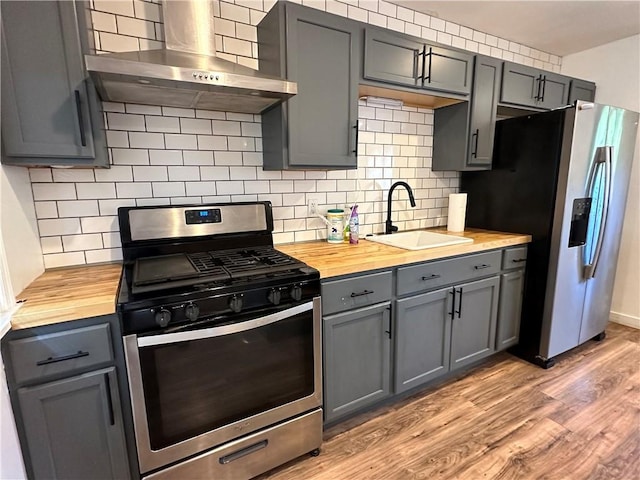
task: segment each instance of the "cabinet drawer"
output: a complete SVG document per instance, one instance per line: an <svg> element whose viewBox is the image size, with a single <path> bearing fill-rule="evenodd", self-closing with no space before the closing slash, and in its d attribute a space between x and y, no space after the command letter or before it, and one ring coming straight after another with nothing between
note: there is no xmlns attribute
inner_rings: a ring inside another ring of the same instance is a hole
<svg viewBox="0 0 640 480"><path fill-rule="evenodd" d="M328 315L334 313L365 306L390 300L392 295L392 272L382 272L382 273L366 275L349 279L327 282L322 284L322 297L323 315Z"/></svg>
<svg viewBox="0 0 640 480"><path fill-rule="evenodd" d="M511 269L524 267L526 265L527 253L527 247L520 247L516 248L508 249L503 252L502 265L502 269Z"/></svg>
<svg viewBox="0 0 640 480"><path fill-rule="evenodd" d="M397 290L398 296L428 290L435 288L495 274L500 271L502 251L495 251L449 259L430 262L418 265L398 269Z"/></svg>
<svg viewBox="0 0 640 480"><path fill-rule="evenodd" d="M36 379L43 379L47 377L77 370L114 360L110 336L110 329L108 323L82 328L17 340L9 342L9 350L16 382L20 383Z"/></svg>

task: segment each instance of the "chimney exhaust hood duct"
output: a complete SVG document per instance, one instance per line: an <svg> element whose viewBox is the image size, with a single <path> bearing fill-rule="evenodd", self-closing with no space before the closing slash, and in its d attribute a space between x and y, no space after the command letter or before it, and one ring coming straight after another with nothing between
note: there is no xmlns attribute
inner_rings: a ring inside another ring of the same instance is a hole
<svg viewBox="0 0 640 480"><path fill-rule="evenodd" d="M164 0L163 11L166 48L162 49L85 56L86 67L103 101L121 102L246 113L260 113L270 107L286 100L297 93L296 83L264 75L256 70L231 62L216 57L213 2L208 0Z"/></svg>

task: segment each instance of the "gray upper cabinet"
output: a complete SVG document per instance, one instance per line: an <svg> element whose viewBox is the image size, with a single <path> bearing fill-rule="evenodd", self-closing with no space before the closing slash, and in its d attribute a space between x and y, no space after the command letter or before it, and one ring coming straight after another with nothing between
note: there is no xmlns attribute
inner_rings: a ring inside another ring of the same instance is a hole
<svg viewBox="0 0 640 480"><path fill-rule="evenodd" d="M501 103L534 108L549 109L560 107L568 104L570 79L561 75L518 64L504 62L500 100Z"/></svg>
<svg viewBox="0 0 640 480"><path fill-rule="evenodd" d="M495 351L495 337L500 283L499 277L495 276L486 279L468 283L455 287L456 295L453 311L454 317L452 321L451 342L451 370L455 369L474 362L491 354Z"/></svg>
<svg viewBox="0 0 640 480"><path fill-rule="evenodd" d="M365 48L363 76L365 79L411 87L460 94L470 94L471 88L473 55L455 50L429 45L416 38L375 28L365 28Z"/></svg>
<svg viewBox="0 0 640 480"><path fill-rule="evenodd" d="M260 70L266 73L281 76L298 83L298 94L287 102L263 113L262 122L264 170L294 169L351 169L357 167L358 64L360 45L360 36L358 23L314 9L282 2L277 4L266 16L258 26L258 49Z"/></svg>
<svg viewBox="0 0 640 480"><path fill-rule="evenodd" d="M451 321L450 317L452 297L452 290L448 288L396 301L395 314L395 393L400 393L422 384L444 374L449 371L449 357Z"/></svg>
<svg viewBox="0 0 640 480"><path fill-rule="evenodd" d="M82 55L82 48L75 2L62 1L25 2L21 1L3 1L0 5L2 16L1 58L2 70L1 92L2 96L2 129L3 161L7 163L34 165L103 165L107 163L107 155L104 146L104 133L95 122L101 122L101 114L92 110L91 105L96 105L94 88L86 79ZM94 143L94 134L101 135L101 139Z"/></svg>
<svg viewBox="0 0 640 480"><path fill-rule="evenodd" d="M462 171L487 169L491 167L496 116L496 110L499 98L500 86L501 61L488 57L476 56L474 68L473 90L470 102L464 102L436 109L434 115L434 131L432 169L437 171L448 170Z"/></svg>
<svg viewBox="0 0 640 480"><path fill-rule="evenodd" d="M582 80L578 79L572 79L571 82L569 96L569 104L573 104L576 100L581 100L589 102L593 102L595 99L595 95L596 87L595 83Z"/></svg>
<svg viewBox="0 0 640 480"><path fill-rule="evenodd" d="M123 423L114 366L105 369L33 387L19 388L18 394L21 410L29 413L24 416L24 425L34 479L104 478L121 479L129 478L127 455L123 430Z"/></svg>
<svg viewBox="0 0 640 480"><path fill-rule="evenodd" d="M375 403L391 394L391 337L392 331L389 302L363 308L324 318L324 405L325 421L331 421Z"/></svg>

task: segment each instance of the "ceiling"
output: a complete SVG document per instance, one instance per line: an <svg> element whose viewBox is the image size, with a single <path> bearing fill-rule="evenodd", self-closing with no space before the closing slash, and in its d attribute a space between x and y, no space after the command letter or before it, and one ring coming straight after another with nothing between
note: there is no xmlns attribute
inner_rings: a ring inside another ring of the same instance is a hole
<svg viewBox="0 0 640 480"><path fill-rule="evenodd" d="M389 0L393 3L499 37L553 54L563 56L585 50L640 33L640 0L632 1L604 0L598 1L558 1L534 0L494 1L490 0L458 1Z"/></svg>

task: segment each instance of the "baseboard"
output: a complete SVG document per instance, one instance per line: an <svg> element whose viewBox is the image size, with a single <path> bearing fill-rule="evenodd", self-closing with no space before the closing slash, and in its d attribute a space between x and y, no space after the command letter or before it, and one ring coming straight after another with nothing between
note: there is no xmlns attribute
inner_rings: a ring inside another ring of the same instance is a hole
<svg viewBox="0 0 640 480"><path fill-rule="evenodd" d="M610 321L631 327L638 329L640 329L640 317L633 316L611 311L610 314Z"/></svg>

